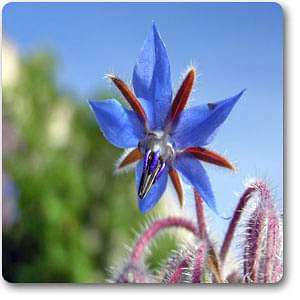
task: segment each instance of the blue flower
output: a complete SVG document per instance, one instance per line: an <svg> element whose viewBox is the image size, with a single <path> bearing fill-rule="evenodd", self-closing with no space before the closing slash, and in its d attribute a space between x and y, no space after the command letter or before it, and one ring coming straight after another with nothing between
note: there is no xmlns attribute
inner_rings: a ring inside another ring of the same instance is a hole
<svg viewBox="0 0 300 300"><path fill-rule="evenodd" d="M115 146L121 148L133 148L120 164L119 169L137 161L136 172L136 181L138 204L142 214L150 211L157 203L166 189L169 176L176 190L181 205L183 205L183 191L180 178L181 176L199 193L210 208L216 212L216 208L214 196L208 176L201 162L202 161L231 169L235 169L227 159L205 147L211 142L217 128L225 121L234 106L244 91L232 97L216 102L184 109L192 89L197 74L194 68L190 69L174 97L172 89L170 66L165 46L154 23L152 29L145 41L135 66L132 79L133 91L120 79L114 75L108 75L130 105L131 109L126 108L114 99L89 102L102 132L106 139Z"/></svg>

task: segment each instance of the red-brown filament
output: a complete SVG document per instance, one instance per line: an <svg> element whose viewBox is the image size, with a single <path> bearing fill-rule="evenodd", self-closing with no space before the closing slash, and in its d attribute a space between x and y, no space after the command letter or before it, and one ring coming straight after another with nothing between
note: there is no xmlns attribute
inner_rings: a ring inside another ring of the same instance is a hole
<svg viewBox="0 0 300 300"><path fill-rule="evenodd" d="M197 159L210 163L226 168L233 170L235 170L235 168L233 164L228 161L228 160L217 153L207 149L200 147L192 147L184 150L184 152L189 153L195 156Z"/></svg>
<svg viewBox="0 0 300 300"><path fill-rule="evenodd" d="M170 122L174 122L178 117L185 107L189 97L192 90L193 84L195 80L196 75L196 71L193 67L188 73L185 78L178 91L174 99L172 104L170 118Z"/></svg>
<svg viewBox="0 0 300 300"><path fill-rule="evenodd" d="M184 205L184 201L182 185L180 179L180 178L176 170L172 168L169 171L169 175L171 179L177 194L181 209Z"/></svg>
<svg viewBox="0 0 300 300"><path fill-rule="evenodd" d="M118 167L119 169L135 162L141 159L142 157L142 155L139 149L137 148L136 148L130 152L122 161Z"/></svg>
<svg viewBox="0 0 300 300"><path fill-rule="evenodd" d="M118 78L113 75L108 75L108 79L109 77L120 91L129 104L135 112L137 112L140 117L143 121L145 124L147 119L146 114L142 106L139 101L133 93L125 82Z"/></svg>

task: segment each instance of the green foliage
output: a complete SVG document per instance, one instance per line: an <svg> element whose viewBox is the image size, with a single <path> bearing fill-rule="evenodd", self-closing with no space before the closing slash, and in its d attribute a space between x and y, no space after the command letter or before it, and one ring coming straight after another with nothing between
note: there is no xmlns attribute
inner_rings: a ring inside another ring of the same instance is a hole
<svg viewBox="0 0 300 300"><path fill-rule="evenodd" d="M4 231L3 240L3 275L10 282L104 282L109 268L120 256L124 255L124 245L133 239L133 229L137 229L144 218L139 212L135 202L134 179L133 173L118 175L113 174L115 161L122 152L104 140L85 101L79 101L58 88L56 82L56 63L51 56L44 54L37 54L22 60L19 83L13 88L3 90L3 117L17 132L16 138L17 148L4 154L3 164L4 172L10 175L16 185L19 197L18 201L19 219L14 225ZM153 258L151 264L157 265ZM100 94L99 99L104 97Z"/></svg>

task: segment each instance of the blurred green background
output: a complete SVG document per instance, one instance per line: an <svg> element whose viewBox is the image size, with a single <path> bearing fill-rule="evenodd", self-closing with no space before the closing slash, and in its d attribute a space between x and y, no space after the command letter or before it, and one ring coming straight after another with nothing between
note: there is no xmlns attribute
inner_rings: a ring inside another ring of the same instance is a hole
<svg viewBox="0 0 300 300"><path fill-rule="evenodd" d="M126 260L125 244L132 245L135 236L134 230L139 231L145 219L135 206L134 173L114 175L114 164L122 152L105 141L87 104L77 99L75 94L59 88L56 82L57 63L54 56L44 51L36 52L20 57L12 45L4 40L3 50L3 188L3 277L10 282L103 282L110 277L109 270L111 266L121 266ZM155 268L175 244L174 237L164 237L164 244L153 248L153 253L148 260L150 267ZM100 91L95 98L102 99L111 96L111 92Z"/></svg>

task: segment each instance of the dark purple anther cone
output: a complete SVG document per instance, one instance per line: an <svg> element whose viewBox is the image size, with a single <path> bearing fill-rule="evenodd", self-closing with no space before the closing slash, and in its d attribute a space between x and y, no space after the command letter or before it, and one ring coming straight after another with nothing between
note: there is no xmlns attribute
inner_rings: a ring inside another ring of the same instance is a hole
<svg viewBox="0 0 300 300"><path fill-rule="evenodd" d="M147 167L149 158L149 156L151 152L150 150L147 150L144 158L143 170L145 171Z"/></svg>
<svg viewBox="0 0 300 300"><path fill-rule="evenodd" d="M156 180L157 181L160 177L163 172L163 171L165 168L165 163L163 163L157 175Z"/></svg>
<svg viewBox="0 0 300 300"><path fill-rule="evenodd" d="M158 163L159 157L159 152L157 151L158 152L154 152L152 160L150 166L150 173L154 173L153 172L156 168Z"/></svg>

